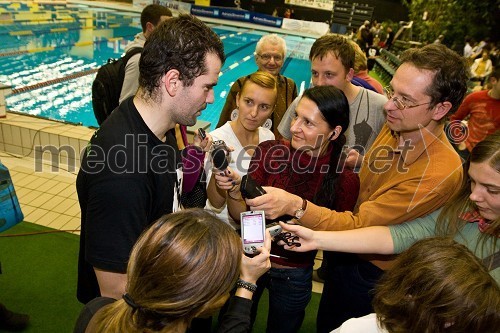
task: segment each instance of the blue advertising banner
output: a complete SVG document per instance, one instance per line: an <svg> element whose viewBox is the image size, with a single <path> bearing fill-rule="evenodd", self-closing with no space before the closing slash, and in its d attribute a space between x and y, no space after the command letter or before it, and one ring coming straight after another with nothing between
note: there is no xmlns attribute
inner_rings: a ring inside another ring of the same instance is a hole
<svg viewBox="0 0 500 333"><path fill-rule="evenodd" d="M237 10L224 8L220 8L220 18L228 20L238 21L245 22L250 22L250 20L251 12L241 10Z"/></svg>
<svg viewBox="0 0 500 333"><path fill-rule="evenodd" d="M274 16L256 13L251 13L251 22L255 24L270 26L274 27L278 27L278 28L282 26L283 19L279 17L274 17Z"/></svg>
<svg viewBox="0 0 500 333"><path fill-rule="evenodd" d="M198 16L217 18L222 19L234 21L245 22L274 27L280 28L283 23L283 19L279 17L274 17L270 15L261 14L243 10L233 9L218 7L208 7L192 5L191 8L191 14Z"/></svg>
<svg viewBox="0 0 500 333"><path fill-rule="evenodd" d="M191 6L191 14L198 16L200 16L218 18L220 17L219 13L220 9L218 8L210 7L198 6L195 5Z"/></svg>

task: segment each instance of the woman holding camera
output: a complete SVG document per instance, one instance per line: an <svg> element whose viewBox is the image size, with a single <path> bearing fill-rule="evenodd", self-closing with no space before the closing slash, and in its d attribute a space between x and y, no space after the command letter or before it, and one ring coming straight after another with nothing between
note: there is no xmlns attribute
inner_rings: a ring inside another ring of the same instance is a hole
<svg viewBox="0 0 500 333"><path fill-rule="evenodd" d="M276 77L266 72L258 71L246 77L236 99L237 108L233 112L230 121L210 133L215 143L215 149L226 149L231 146L232 151L228 153L227 159L230 168L216 171L224 175L230 171L238 173L240 177L246 174L255 148L259 143L269 140L274 140L275 136L269 129L271 126L269 117L275 108L277 97ZM213 165L208 157L207 168L207 177L210 181L207 189L208 201L208 207L217 213L218 217L227 222L236 229L240 228L228 214L226 206L227 192L217 187L211 170L213 166L221 165L220 161ZM223 140L226 146L222 146L217 140Z"/></svg>
<svg viewBox="0 0 500 333"><path fill-rule="evenodd" d="M273 186L301 196L303 198L338 211L351 210L355 205L359 190L359 178L350 170L344 169L344 156L342 152L346 139L344 134L349 124L349 107L347 99L342 91L332 86L319 86L305 90L296 108L296 114L290 129L293 135L291 141L282 140L262 142L255 151L247 173L261 186ZM254 296L253 316L256 312L256 306L264 288L268 288L270 301L267 328L267 332L298 332L305 315L305 309L311 298L312 286L312 273L316 251L298 254L286 251L273 242L272 253L281 257L271 257L272 269L259 279L257 292ZM228 191L228 208L232 216L236 217L242 211L247 210L247 206L241 195L238 175L233 175L231 170L224 175L215 175L218 187ZM284 221L295 217L299 218L305 208L295 211L295 216L283 216L278 219Z"/></svg>

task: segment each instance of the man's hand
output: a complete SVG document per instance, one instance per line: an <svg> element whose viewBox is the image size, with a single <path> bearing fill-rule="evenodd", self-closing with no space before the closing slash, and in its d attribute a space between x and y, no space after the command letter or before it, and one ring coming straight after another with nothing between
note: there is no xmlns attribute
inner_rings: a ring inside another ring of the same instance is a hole
<svg viewBox="0 0 500 333"><path fill-rule="evenodd" d="M284 215L291 215L293 216L296 210L302 207L303 200L298 196L281 189L273 187L263 187L266 192L267 193L253 199L246 199L247 206L248 204L251 210L263 210L267 219L274 219Z"/></svg>
<svg viewBox="0 0 500 333"><path fill-rule="evenodd" d="M361 167L364 156L360 154L357 150L353 149L351 149L347 154L345 165L347 167L351 169L355 169Z"/></svg>

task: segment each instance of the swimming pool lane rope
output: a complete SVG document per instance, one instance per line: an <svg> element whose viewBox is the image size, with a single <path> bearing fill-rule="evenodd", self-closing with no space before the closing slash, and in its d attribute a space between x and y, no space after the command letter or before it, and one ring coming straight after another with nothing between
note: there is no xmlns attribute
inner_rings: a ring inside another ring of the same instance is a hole
<svg viewBox="0 0 500 333"><path fill-rule="evenodd" d="M129 27L136 27L135 25L125 24L126 25L115 24L111 24L104 28L99 28L96 26L87 26L83 27L79 26L75 27L70 27L48 28L43 28L39 30L35 29L27 30L16 30L6 31L0 32L0 36L7 35L19 37L30 36L39 36L52 33L67 32L77 30L85 30L92 29L96 31L107 30L116 28Z"/></svg>
<svg viewBox="0 0 500 333"><path fill-rule="evenodd" d="M6 57L19 55L31 53L37 53L41 52L52 51L59 48L65 48L72 47L87 46L104 42L112 42L122 40L125 38L133 37L135 34L133 35L127 35L118 37L114 37L93 41L77 42L72 44L53 46L43 47L31 49L6 52L0 53L0 57Z"/></svg>
<svg viewBox="0 0 500 333"><path fill-rule="evenodd" d="M31 53L37 53L41 52L52 51L58 48L63 48L77 46L86 46L99 43L111 41L116 41L130 38L135 36L136 34L131 35L127 35L116 37L112 37L105 39L98 40L94 41L78 42L72 44L44 47L37 48L24 50L20 50L7 52L0 52L0 57L6 57L19 55ZM220 37L222 39L229 37L233 37L244 33L250 31L249 30L240 32L236 33L232 33L227 35L222 34ZM120 25L116 27L121 27Z"/></svg>
<svg viewBox="0 0 500 333"><path fill-rule="evenodd" d="M18 88L12 89L11 95L13 95L21 93L28 91L37 89L59 83L71 80L88 75L89 75L93 74L97 72L99 68L93 68L95 69L91 69L76 73L71 74L63 77L41 82L31 85Z"/></svg>
<svg viewBox="0 0 500 333"><path fill-rule="evenodd" d="M11 95L13 95L37 89L59 83L75 79L81 77L93 74L97 72L99 68L95 68L75 73L62 77L49 80L31 85L18 88L12 89ZM233 64L221 72L219 76L251 58L251 55L248 55ZM126 36L115 38L110 38L106 40L99 40L99 41L75 43L74 46L82 46L84 43L89 45L106 41L116 40L123 39ZM230 56L236 53L257 43L257 40L252 42L227 53L227 56ZM41 48L29 50L24 50L23 54L24 53L42 52L43 51L52 50L57 47L47 47L45 48ZM236 34L231 34L227 36L223 36L224 38L228 37L232 37ZM0 58L2 55L0 52ZM242 32L237 34L244 33ZM291 54L293 54L293 50Z"/></svg>

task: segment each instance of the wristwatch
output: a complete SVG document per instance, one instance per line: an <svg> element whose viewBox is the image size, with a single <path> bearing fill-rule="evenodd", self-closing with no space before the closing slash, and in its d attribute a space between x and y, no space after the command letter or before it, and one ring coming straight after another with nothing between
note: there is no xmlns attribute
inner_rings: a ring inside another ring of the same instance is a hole
<svg viewBox="0 0 500 333"><path fill-rule="evenodd" d="M298 209L295 211L294 215L296 219L300 219L304 214L307 207L307 200L303 199L302 207Z"/></svg>

